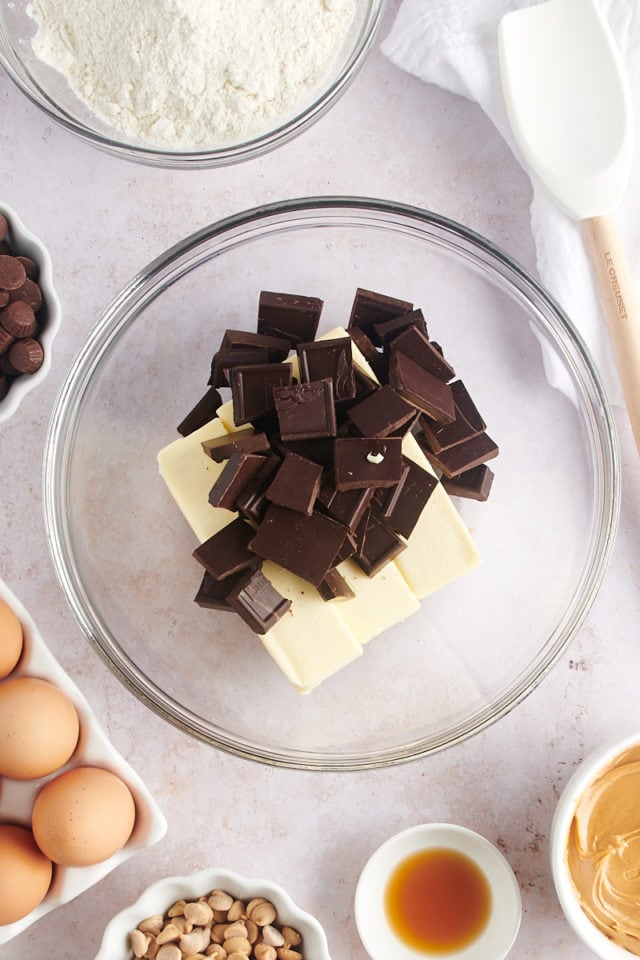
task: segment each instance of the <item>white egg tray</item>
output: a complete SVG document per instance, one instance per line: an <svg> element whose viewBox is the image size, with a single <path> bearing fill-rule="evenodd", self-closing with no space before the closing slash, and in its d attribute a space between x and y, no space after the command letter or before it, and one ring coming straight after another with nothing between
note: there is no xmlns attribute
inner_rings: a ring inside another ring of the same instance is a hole
<svg viewBox="0 0 640 960"><path fill-rule="evenodd" d="M112 771L127 784L135 800L136 819L133 831L126 845L112 857L94 866L73 868L54 866L52 885L43 902L27 916L11 924L0 926L0 945L10 940L48 912L78 896L131 856L159 841L166 832L167 823L152 796L140 778L113 746L101 728L85 697L51 654L30 615L5 584L0 579L0 596L14 611L22 624L24 640L22 656L10 677L31 676L49 680L67 695L76 708L80 723L80 735L77 747L69 761L49 776L32 781L17 781L0 777L0 822L30 826L32 804L41 786L61 773L78 766L95 765Z"/></svg>

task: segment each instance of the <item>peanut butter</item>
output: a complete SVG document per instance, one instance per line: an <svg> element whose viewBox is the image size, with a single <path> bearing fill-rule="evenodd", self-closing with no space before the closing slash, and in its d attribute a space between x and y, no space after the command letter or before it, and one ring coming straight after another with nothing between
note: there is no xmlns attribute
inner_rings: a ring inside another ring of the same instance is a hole
<svg viewBox="0 0 640 960"><path fill-rule="evenodd" d="M570 830L567 854L569 870L582 909L591 920L608 938L634 955L640 956L640 745L616 757L597 777L585 791L578 804Z"/></svg>

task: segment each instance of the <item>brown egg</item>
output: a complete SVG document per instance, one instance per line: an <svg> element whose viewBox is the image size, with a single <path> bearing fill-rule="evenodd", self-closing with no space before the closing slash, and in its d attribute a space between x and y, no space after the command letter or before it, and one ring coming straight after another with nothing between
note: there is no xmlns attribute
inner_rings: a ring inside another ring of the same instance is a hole
<svg viewBox="0 0 640 960"><path fill-rule="evenodd" d="M0 826L0 925L10 924L26 916L42 902L49 888L52 875L52 862L38 849L31 832L28 828L6 824Z"/></svg>
<svg viewBox="0 0 640 960"><path fill-rule="evenodd" d="M16 614L5 601L0 600L0 679L7 677L16 666L21 655L23 646L23 636L21 624Z"/></svg>
<svg viewBox="0 0 640 960"><path fill-rule="evenodd" d="M53 862L66 866L86 866L104 861L121 849L130 837L135 821L135 804L128 786L113 773L97 767L79 767L67 771L45 785L36 798L32 814L32 828L38 846Z"/></svg>
<svg viewBox="0 0 640 960"><path fill-rule="evenodd" d="M0 775L19 780L35 779L49 774L60 768L71 756L77 744L79 733L79 720L75 707L64 693L52 683L38 678L17 677L9 679L0 685Z"/></svg>

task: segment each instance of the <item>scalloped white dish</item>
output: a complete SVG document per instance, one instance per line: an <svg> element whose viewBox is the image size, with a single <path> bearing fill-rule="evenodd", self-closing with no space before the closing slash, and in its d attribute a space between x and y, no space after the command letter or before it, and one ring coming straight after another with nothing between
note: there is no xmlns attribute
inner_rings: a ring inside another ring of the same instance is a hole
<svg viewBox="0 0 640 960"><path fill-rule="evenodd" d="M38 281L43 297L43 305L39 312L38 316L42 323L39 339L44 351L44 361L36 373L21 376L13 381L6 397L0 401L0 423L9 419L17 410L24 398L41 384L48 374L51 364L52 346L61 324L62 316L62 309L53 284L53 274L51 261L48 251L41 241L27 229L20 217L12 207L0 200L0 214L5 216L9 224L9 235L13 250L17 254L29 257L38 264Z"/></svg>
<svg viewBox="0 0 640 960"><path fill-rule="evenodd" d="M18 616L23 628L24 645L21 658L9 677L36 676L54 683L74 704L80 720L80 736L77 747L68 762L49 776L29 781L0 779L0 822L29 826L33 800L43 784L65 771L81 765L94 765L110 770L124 781L133 795L136 808L136 820L132 834L123 848L107 860L90 867L55 867L52 884L43 902L25 917L11 924L0 926L0 945L10 940L53 909L71 900L89 888L130 857L160 840L167 830L167 823L151 794L139 776L113 746L100 726L85 697L50 652L29 613L6 585L0 579L0 599L6 602Z"/></svg>
<svg viewBox="0 0 640 960"><path fill-rule="evenodd" d="M207 894L214 889L223 889L237 899L246 900L259 896L267 898L276 908L279 922L291 926L299 932L303 938L305 960L331 960L324 931L318 920L297 906L281 886L269 881L244 877L232 871L216 868L207 868L193 874L184 876L173 876L159 880L147 888L135 902L113 917L105 929L100 950L94 960L127 960L131 955L128 936L142 920L149 916L165 913L171 905L179 899L196 899Z"/></svg>

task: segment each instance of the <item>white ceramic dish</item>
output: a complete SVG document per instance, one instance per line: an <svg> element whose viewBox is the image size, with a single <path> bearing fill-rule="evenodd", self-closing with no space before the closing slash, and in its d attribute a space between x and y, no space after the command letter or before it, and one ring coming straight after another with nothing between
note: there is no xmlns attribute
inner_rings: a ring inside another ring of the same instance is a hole
<svg viewBox="0 0 640 960"><path fill-rule="evenodd" d="M43 305L38 315L42 322L39 338L44 351L44 360L41 366L34 374L21 376L12 383L7 396L0 403L0 423L7 420L15 413L25 396L43 382L50 370L53 342L61 325L62 313L61 306L53 285L53 276L51 260L47 250L40 240L29 231L13 208L0 201L0 213L6 217L10 229L9 236L12 247L16 254L27 256L37 263L39 269L38 280L43 296Z"/></svg>
<svg viewBox="0 0 640 960"><path fill-rule="evenodd" d="M217 868L208 868L187 876L174 876L162 879L148 887L134 903L112 918L105 930L100 950L95 960L129 960L131 953L129 946L129 934L145 917L165 913L170 906L179 899L197 899L215 889L223 889L237 899L246 901L256 896L263 896L276 907L279 922L291 926L302 935L305 960L330 960L326 936L319 922L312 916L297 906L283 889L275 883L258 879L245 878L231 871Z"/></svg>
<svg viewBox="0 0 640 960"><path fill-rule="evenodd" d="M161 839L167 828L166 821L150 793L140 778L113 746L103 731L85 698L48 649L33 620L24 607L0 579L0 598L14 610L22 624L24 640L22 656L10 676L36 676L50 681L65 693L73 703L79 716L81 733L77 748L67 763L48 777L29 781L2 780L0 794L0 822L29 826L33 800L43 784L63 771L82 765L94 765L109 769L126 782L134 797L136 808L136 821L132 835L122 849L104 862L89 867L73 868L55 867L51 888L42 903L23 919L0 927L0 945L8 941L53 909L75 898L131 856Z"/></svg>
<svg viewBox="0 0 640 960"><path fill-rule="evenodd" d="M519 928L521 916L521 899L518 883L510 866L498 849L481 835L465 827L447 823L431 823L411 827L390 838L371 856L360 876L355 895L355 918L361 940L372 960L419 960L443 954L418 952L401 942L390 928L384 905L385 891L389 880L396 867L408 856L426 849L443 848L463 853L475 862L487 879L491 890L491 912L485 929L473 943L461 950L447 953L448 960L502 960L511 949Z"/></svg>
<svg viewBox="0 0 640 960"><path fill-rule="evenodd" d="M632 954L611 941L591 922L578 903L569 874L566 852L568 835L577 805L584 791L613 760L630 748L640 745L640 731L636 730L605 744L582 761L567 783L558 802L552 823L550 844L552 872L557 895L566 918L576 934L591 951L602 960L630 960Z"/></svg>

